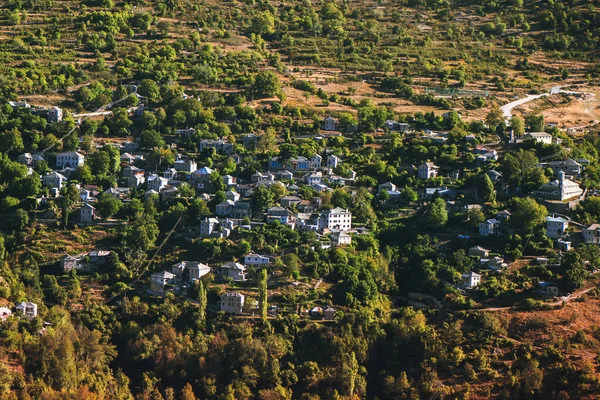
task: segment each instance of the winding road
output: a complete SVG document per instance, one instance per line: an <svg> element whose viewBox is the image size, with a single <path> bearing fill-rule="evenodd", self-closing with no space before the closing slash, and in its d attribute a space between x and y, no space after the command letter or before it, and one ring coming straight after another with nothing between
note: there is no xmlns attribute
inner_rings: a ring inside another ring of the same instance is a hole
<svg viewBox="0 0 600 400"><path fill-rule="evenodd" d="M512 116L512 111L514 108L534 100L551 95L558 94L570 94L572 95L577 94L581 94L581 92L562 90L562 88L567 86L553 86L548 93L544 93L535 95L529 95L524 98L513 101L504 105L499 109L503 112L504 118L508 121Z"/></svg>

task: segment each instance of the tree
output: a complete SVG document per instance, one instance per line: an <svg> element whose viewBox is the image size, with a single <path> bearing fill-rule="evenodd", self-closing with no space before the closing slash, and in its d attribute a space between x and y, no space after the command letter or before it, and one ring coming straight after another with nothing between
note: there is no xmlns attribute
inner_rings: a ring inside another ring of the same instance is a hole
<svg viewBox="0 0 600 400"><path fill-rule="evenodd" d="M372 206L371 201L373 197L366 188L362 187L355 193L351 206L354 220L357 222L367 224L368 227L372 227L376 224L377 220L377 216Z"/></svg>
<svg viewBox="0 0 600 400"><path fill-rule="evenodd" d="M427 205L424 216L426 225L432 228L441 228L447 224L448 218L448 214L446 208L446 203L441 197L437 197Z"/></svg>
<svg viewBox="0 0 600 400"><path fill-rule="evenodd" d="M258 286L259 292L259 297L260 313L262 321L265 322L267 321L267 301L268 297L267 288L267 281L268 277L266 268L263 268L260 273Z"/></svg>
<svg viewBox="0 0 600 400"><path fill-rule="evenodd" d="M490 126L491 127L496 127L504 123L504 116L502 112L499 107L495 105L486 117L486 124Z"/></svg>
<svg viewBox="0 0 600 400"><path fill-rule="evenodd" d="M284 265L284 273L286 277L288 277L294 273L296 271L298 271L299 265L299 259L297 255L293 253L287 253L289 254L285 254L282 258L282 261Z"/></svg>
<svg viewBox="0 0 600 400"><path fill-rule="evenodd" d="M92 171L89 165L87 164L83 164L85 165L78 166L75 171L74 174L74 178L78 181L85 184L88 183L92 182L93 178Z"/></svg>
<svg viewBox="0 0 600 400"><path fill-rule="evenodd" d="M481 210L480 208L472 208L472 209L468 211L468 219L471 225L475 227L476 227L482 222L485 220L485 215Z"/></svg>
<svg viewBox="0 0 600 400"><path fill-rule="evenodd" d="M271 191L270 191L262 185L256 187L253 192L251 198L252 207L254 213L262 213L273 204L273 196Z"/></svg>
<svg viewBox="0 0 600 400"><path fill-rule="evenodd" d="M545 127L545 125L544 116L540 114L541 115L529 115L525 117L525 123L529 128L531 131L536 132L543 132Z"/></svg>
<svg viewBox="0 0 600 400"><path fill-rule="evenodd" d="M145 213L136 215L133 224L127 226L123 235L123 245L127 248L134 252L145 252L152 248L154 245L158 236L159 230L153 217L147 213Z"/></svg>
<svg viewBox="0 0 600 400"><path fill-rule="evenodd" d="M531 197L525 198L517 198L514 200L515 208L510 220L512 225L517 228L526 231L532 231L537 226L541 225L545 220L548 214L547 210L544 206L539 204Z"/></svg>
<svg viewBox="0 0 600 400"><path fill-rule="evenodd" d="M201 323L204 323L206 320L206 309L208 301L207 298L207 291L202 281L200 280L199 279L197 286L198 299L198 303L199 307L198 308L200 320Z"/></svg>
<svg viewBox="0 0 600 400"><path fill-rule="evenodd" d="M21 133L17 128L15 128L6 131L0 135L0 151L4 152L19 153L24 150L24 145Z"/></svg>
<svg viewBox="0 0 600 400"><path fill-rule="evenodd" d="M164 146L164 141L161 134L157 131L153 129L148 129L150 130L145 130L141 132L140 139L140 146L145 149L152 149Z"/></svg>
<svg viewBox="0 0 600 400"><path fill-rule="evenodd" d="M252 89L253 94L257 98L264 98L276 96L281 96L282 87L281 83L278 77L274 72L270 71L261 71L255 76L255 80Z"/></svg>
<svg viewBox="0 0 600 400"><path fill-rule="evenodd" d="M157 102L160 98L160 88L154 80L148 79L143 79L140 83L138 87L138 93L141 95L146 97L151 102Z"/></svg>
<svg viewBox="0 0 600 400"><path fill-rule="evenodd" d="M525 127L524 120L521 118L517 116L512 116L509 122L510 126L513 130L515 137L519 137L523 135L525 131Z"/></svg>
<svg viewBox="0 0 600 400"><path fill-rule="evenodd" d="M257 14L252 20L250 32L255 33L260 35L267 34L272 34L275 30L275 19L272 13L268 11L262 11Z"/></svg>
<svg viewBox="0 0 600 400"><path fill-rule="evenodd" d="M407 202L408 203L416 202L418 200L418 196L415 190L409 187L407 187L403 190L402 190L401 194L403 201Z"/></svg>
<svg viewBox="0 0 600 400"><path fill-rule="evenodd" d="M480 177L479 181L478 190L479 194L484 201L489 202L495 202L495 191L494 186L488 174L483 173Z"/></svg>
<svg viewBox="0 0 600 400"><path fill-rule="evenodd" d="M96 204L96 208L102 217L102 218L107 219L117 214L122 206L122 202L118 199L112 195L107 193L102 195Z"/></svg>
<svg viewBox="0 0 600 400"><path fill-rule="evenodd" d="M563 276L562 282L565 288L570 291L575 290L583 286L588 275L588 272L581 256L577 252L569 251L562 256L560 268L562 272Z"/></svg>
<svg viewBox="0 0 600 400"><path fill-rule="evenodd" d="M188 383L186 383L186 384L183 388L180 395L180 400L196 400L196 397L193 391L192 386Z"/></svg>
<svg viewBox="0 0 600 400"><path fill-rule="evenodd" d="M276 132L275 128L271 126L267 128L263 134L259 136L256 147L257 152L263 154L267 154L270 156L278 152Z"/></svg>

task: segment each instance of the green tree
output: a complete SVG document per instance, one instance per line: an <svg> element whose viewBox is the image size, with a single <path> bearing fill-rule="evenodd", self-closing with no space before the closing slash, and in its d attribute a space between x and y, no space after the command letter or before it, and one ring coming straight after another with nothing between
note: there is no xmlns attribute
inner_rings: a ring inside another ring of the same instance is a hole
<svg viewBox="0 0 600 400"><path fill-rule="evenodd" d="M410 187L406 187L406 188L402 190L401 194L403 201L404 201L408 203L416 202L418 200L418 196L416 191Z"/></svg>
<svg viewBox="0 0 600 400"><path fill-rule="evenodd" d="M254 189L251 198L253 212L258 214L266 211L273 203L273 197L272 192L265 188L262 184Z"/></svg>
<svg viewBox="0 0 600 400"><path fill-rule="evenodd" d="M102 217L102 218L107 219L117 214L122 206L122 202L118 199L112 195L107 193L102 195L98 201L95 206L98 211Z"/></svg>
<svg viewBox="0 0 600 400"><path fill-rule="evenodd" d="M486 117L486 124L493 128L492 129L504 123L504 116L502 112L499 107L500 106L495 105Z"/></svg>
<svg viewBox="0 0 600 400"><path fill-rule="evenodd" d="M198 308L200 320L201 323L205 323L206 319L206 308L208 303L207 296L207 291L202 281L200 279L197 283L198 303Z"/></svg>
<svg viewBox="0 0 600 400"><path fill-rule="evenodd" d="M377 221L377 216L372 206L371 202L373 197L365 187L360 187L354 195L351 207L353 214L353 218L356 222L365 224L369 227L373 227Z"/></svg>
<svg viewBox="0 0 600 400"><path fill-rule="evenodd" d="M159 101L160 97L160 88L154 80L148 79L143 79L138 86L138 93L143 96L147 98L151 102L155 102Z"/></svg>
<svg viewBox="0 0 600 400"><path fill-rule="evenodd" d="M525 130L525 124L523 119L517 116L512 116L509 123L516 137L520 137L524 134Z"/></svg>
<svg viewBox="0 0 600 400"><path fill-rule="evenodd" d="M512 225L518 229L521 229L527 231L531 231L536 227L544 223L545 219L548 215L548 211L544 206L539 204L531 197L525 198L517 198L514 200L515 208L510 220Z"/></svg>
<svg viewBox="0 0 600 400"><path fill-rule="evenodd" d="M539 114L541 115L529 115L525 117L525 125L527 125L531 131L536 132L543 132L545 127L545 123L543 115Z"/></svg>
<svg viewBox="0 0 600 400"><path fill-rule="evenodd" d="M495 202L495 191L494 186L489 176L485 173L480 175L478 190L479 194L484 201L489 202Z"/></svg>
<svg viewBox="0 0 600 400"><path fill-rule="evenodd" d="M569 251L562 256L560 268L562 272L563 276L562 282L565 288L570 291L575 290L583 286L588 275L588 272L581 256L577 252Z"/></svg>
<svg viewBox="0 0 600 400"><path fill-rule="evenodd" d="M266 268L263 268L260 273L258 286L259 292L259 299L260 313L262 321L265 322L267 321L267 305L268 307L267 300L268 300L267 283L268 277Z"/></svg>
<svg viewBox="0 0 600 400"><path fill-rule="evenodd" d="M255 80L252 89L255 98L264 98L276 96L281 96L282 87L281 83L278 77L274 72L270 71L261 71L255 76Z"/></svg>
<svg viewBox="0 0 600 400"><path fill-rule="evenodd" d="M448 214L446 208L446 203L441 197L437 197L426 206L424 216L425 224L431 228L441 228L447 224L448 218Z"/></svg>

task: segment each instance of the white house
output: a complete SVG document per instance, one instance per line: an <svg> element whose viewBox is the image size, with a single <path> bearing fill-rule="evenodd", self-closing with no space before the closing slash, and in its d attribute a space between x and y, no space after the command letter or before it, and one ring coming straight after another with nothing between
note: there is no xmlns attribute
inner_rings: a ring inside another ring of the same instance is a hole
<svg viewBox="0 0 600 400"><path fill-rule="evenodd" d="M187 266L189 274L188 277L189 281L191 282L199 279L211 272L211 268L207 265L202 263L196 262L190 262Z"/></svg>
<svg viewBox="0 0 600 400"><path fill-rule="evenodd" d="M188 139L194 136L196 131L195 130L194 128L179 128L181 129L176 129L176 134L180 136L185 139Z"/></svg>
<svg viewBox="0 0 600 400"><path fill-rule="evenodd" d="M439 168L438 166L431 162L427 162L422 164L418 167L418 169L417 174L420 179L425 179L436 178L438 174Z"/></svg>
<svg viewBox="0 0 600 400"><path fill-rule="evenodd" d="M47 121L51 123L56 122L61 122L63 118L63 110L60 108L56 107L52 107L48 110L47 115Z"/></svg>
<svg viewBox="0 0 600 400"><path fill-rule="evenodd" d="M206 217L205 219L201 221L200 226L200 236L203 237L207 237L211 236L214 231L215 233L217 226L218 228L219 223L218 219L214 218L210 218Z"/></svg>
<svg viewBox="0 0 600 400"><path fill-rule="evenodd" d="M9 308L5 307L0 307L0 320L4 321L9 317L12 315L12 311Z"/></svg>
<svg viewBox="0 0 600 400"><path fill-rule="evenodd" d="M234 151L234 145L222 139L215 140L209 139L200 140L199 149L201 153L205 149L210 148L214 148L217 153L228 154L232 154Z"/></svg>
<svg viewBox="0 0 600 400"><path fill-rule="evenodd" d="M57 172L54 171L48 174L47 174L42 178L42 182L44 186L51 188L56 188L60 191L62 189L63 185L67 180L67 178L63 175Z"/></svg>
<svg viewBox="0 0 600 400"><path fill-rule="evenodd" d="M569 224L568 220L564 219L560 217L552 217L548 216L546 219L546 235L550 238L556 239L562 237L567 229Z"/></svg>
<svg viewBox="0 0 600 400"><path fill-rule="evenodd" d="M583 234L585 242L585 243L590 244L600 244L600 224L593 224L583 230Z"/></svg>
<svg viewBox="0 0 600 400"><path fill-rule="evenodd" d="M24 154L20 154L17 158L17 161L22 164L29 165L31 165L33 162L33 155L30 153L22 153Z"/></svg>
<svg viewBox="0 0 600 400"><path fill-rule="evenodd" d="M17 312L24 316L26 318L31 320L32 319L36 317L38 313L38 307L36 303L28 302L23 302L16 306L16 308Z"/></svg>
<svg viewBox="0 0 600 400"><path fill-rule="evenodd" d="M228 292L220 296L220 310L227 313L236 314L242 314L244 305L245 297L244 295L238 292Z"/></svg>
<svg viewBox="0 0 600 400"><path fill-rule="evenodd" d="M352 241L352 238L348 233L342 231L338 232L335 232L330 235L331 241L334 246L346 245L350 245Z"/></svg>
<svg viewBox="0 0 600 400"><path fill-rule="evenodd" d="M146 179L147 186L148 190L153 190L157 192L160 192L163 188L167 186L168 182L168 179L163 177L158 176L153 174L154 175L149 175Z"/></svg>
<svg viewBox="0 0 600 400"><path fill-rule="evenodd" d="M270 262L270 258L266 256L264 256L254 253L250 253L244 257L244 264L247 265L268 265Z"/></svg>
<svg viewBox="0 0 600 400"><path fill-rule="evenodd" d="M196 170L197 170L197 163L193 160L185 159L175 160L173 167L178 171L184 172L186 173L190 173Z"/></svg>
<svg viewBox="0 0 600 400"><path fill-rule="evenodd" d="M234 203L240 200L241 195L235 191L231 190L228 190L225 194L226 199L229 200L233 201Z"/></svg>
<svg viewBox="0 0 600 400"><path fill-rule="evenodd" d="M321 168L322 164L322 156L318 155L320 154L314 154L310 159L310 168L314 170L317 169Z"/></svg>
<svg viewBox="0 0 600 400"><path fill-rule="evenodd" d="M384 183L383 183L378 186L378 193L381 193L382 190L384 190L388 192L393 191L397 191L397 186L394 184L390 182L386 182Z"/></svg>
<svg viewBox="0 0 600 400"><path fill-rule="evenodd" d="M95 208L89 204L87 203L80 208L80 222L85 223L92 223L95 217Z"/></svg>
<svg viewBox="0 0 600 400"><path fill-rule="evenodd" d="M337 167L339 163L339 157L333 154L332 154L328 156L327 161L327 167L333 169L337 168Z"/></svg>
<svg viewBox="0 0 600 400"><path fill-rule="evenodd" d="M481 275L478 274L472 271L470 271L470 272L462 274L462 278L461 283L464 287L470 289L474 288L480 284L481 282Z"/></svg>
<svg viewBox="0 0 600 400"><path fill-rule="evenodd" d="M338 126L338 120L330 116L327 116L323 121L322 126L323 130L330 131L336 131Z"/></svg>
<svg viewBox="0 0 600 400"><path fill-rule="evenodd" d="M524 135L524 139L532 139L538 142L546 144L552 144L552 135L548 133L544 132L530 132Z"/></svg>
<svg viewBox="0 0 600 400"><path fill-rule="evenodd" d="M314 172L306 176L306 181L308 185L313 185L318 184L322 182L323 176L321 172L320 171L318 172Z"/></svg>
<svg viewBox="0 0 600 400"><path fill-rule="evenodd" d="M161 272L157 273L151 275L151 286L150 290L155 293L159 294L163 294L165 291L165 286L168 284L173 284L175 277L173 273L166 271Z"/></svg>
<svg viewBox="0 0 600 400"><path fill-rule="evenodd" d="M325 211L321 213L318 219L318 229L322 231L326 229L333 230L343 231L343 232L351 230L352 218L352 214L348 209L344 209L337 207L332 209Z"/></svg>
<svg viewBox="0 0 600 400"><path fill-rule="evenodd" d="M56 164L57 168L63 168L68 167L75 168L84 165L85 161L85 156L77 152L65 152L57 154L56 159Z"/></svg>
<svg viewBox="0 0 600 400"><path fill-rule="evenodd" d="M226 278L231 279L236 282L242 282L247 280L247 276L246 267L241 264L233 262L229 262L224 264L220 267L222 275Z"/></svg>
<svg viewBox="0 0 600 400"><path fill-rule="evenodd" d="M203 276L211 272L211 268L208 266L202 263L194 261L183 261L173 265L172 268L172 273L178 276L180 281L186 269L188 272L188 281L191 282L195 280L199 279Z"/></svg>
<svg viewBox="0 0 600 400"><path fill-rule="evenodd" d="M494 235L498 234L498 228L500 224L499 220L493 219L489 219L479 224L479 234L482 236L487 236Z"/></svg>

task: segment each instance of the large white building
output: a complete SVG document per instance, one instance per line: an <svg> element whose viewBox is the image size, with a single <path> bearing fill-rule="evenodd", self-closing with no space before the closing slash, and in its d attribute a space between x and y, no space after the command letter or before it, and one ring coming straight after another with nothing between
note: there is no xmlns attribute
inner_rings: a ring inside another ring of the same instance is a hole
<svg viewBox="0 0 600 400"><path fill-rule="evenodd" d="M548 133L544 132L530 132L524 135L524 139L532 139L538 142L546 144L552 144L552 135Z"/></svg>
<svg viewBox="0 0 600 400"><path fill-rule="evenodd" d="M578 197L582 195L583 191L577 183L565 178L565 171L559 171L558 175L558 179L543 185L537 190L534 193L535 196L542 199L551 200L566 200Z"/></svg>
<svg viewBox="0 0 600 400"><path fill-rule="evenodd" d="M244 295L238 292L227 292L221 296L220 306L220 310L227 313L238 314L242 314L244 305L245 297Z"/></svg>
<svg viewBox="0 0 600 400"><path fill-rule="evenodd" d="M318 221L318 229L322 231L326 229L332 230L343 231L347 231L351 230L352 218L352 213L348 210L337 207L326 211L320 214Z"/></svg>
<svg viewBox="0 0 600 400"><path fill-rule="evenodd" d="M56 158L56 164L57 168L63 168L68 167L75 168L81 166L85 163L85 156L77 152L67 152L59 153Z"/></svg>

